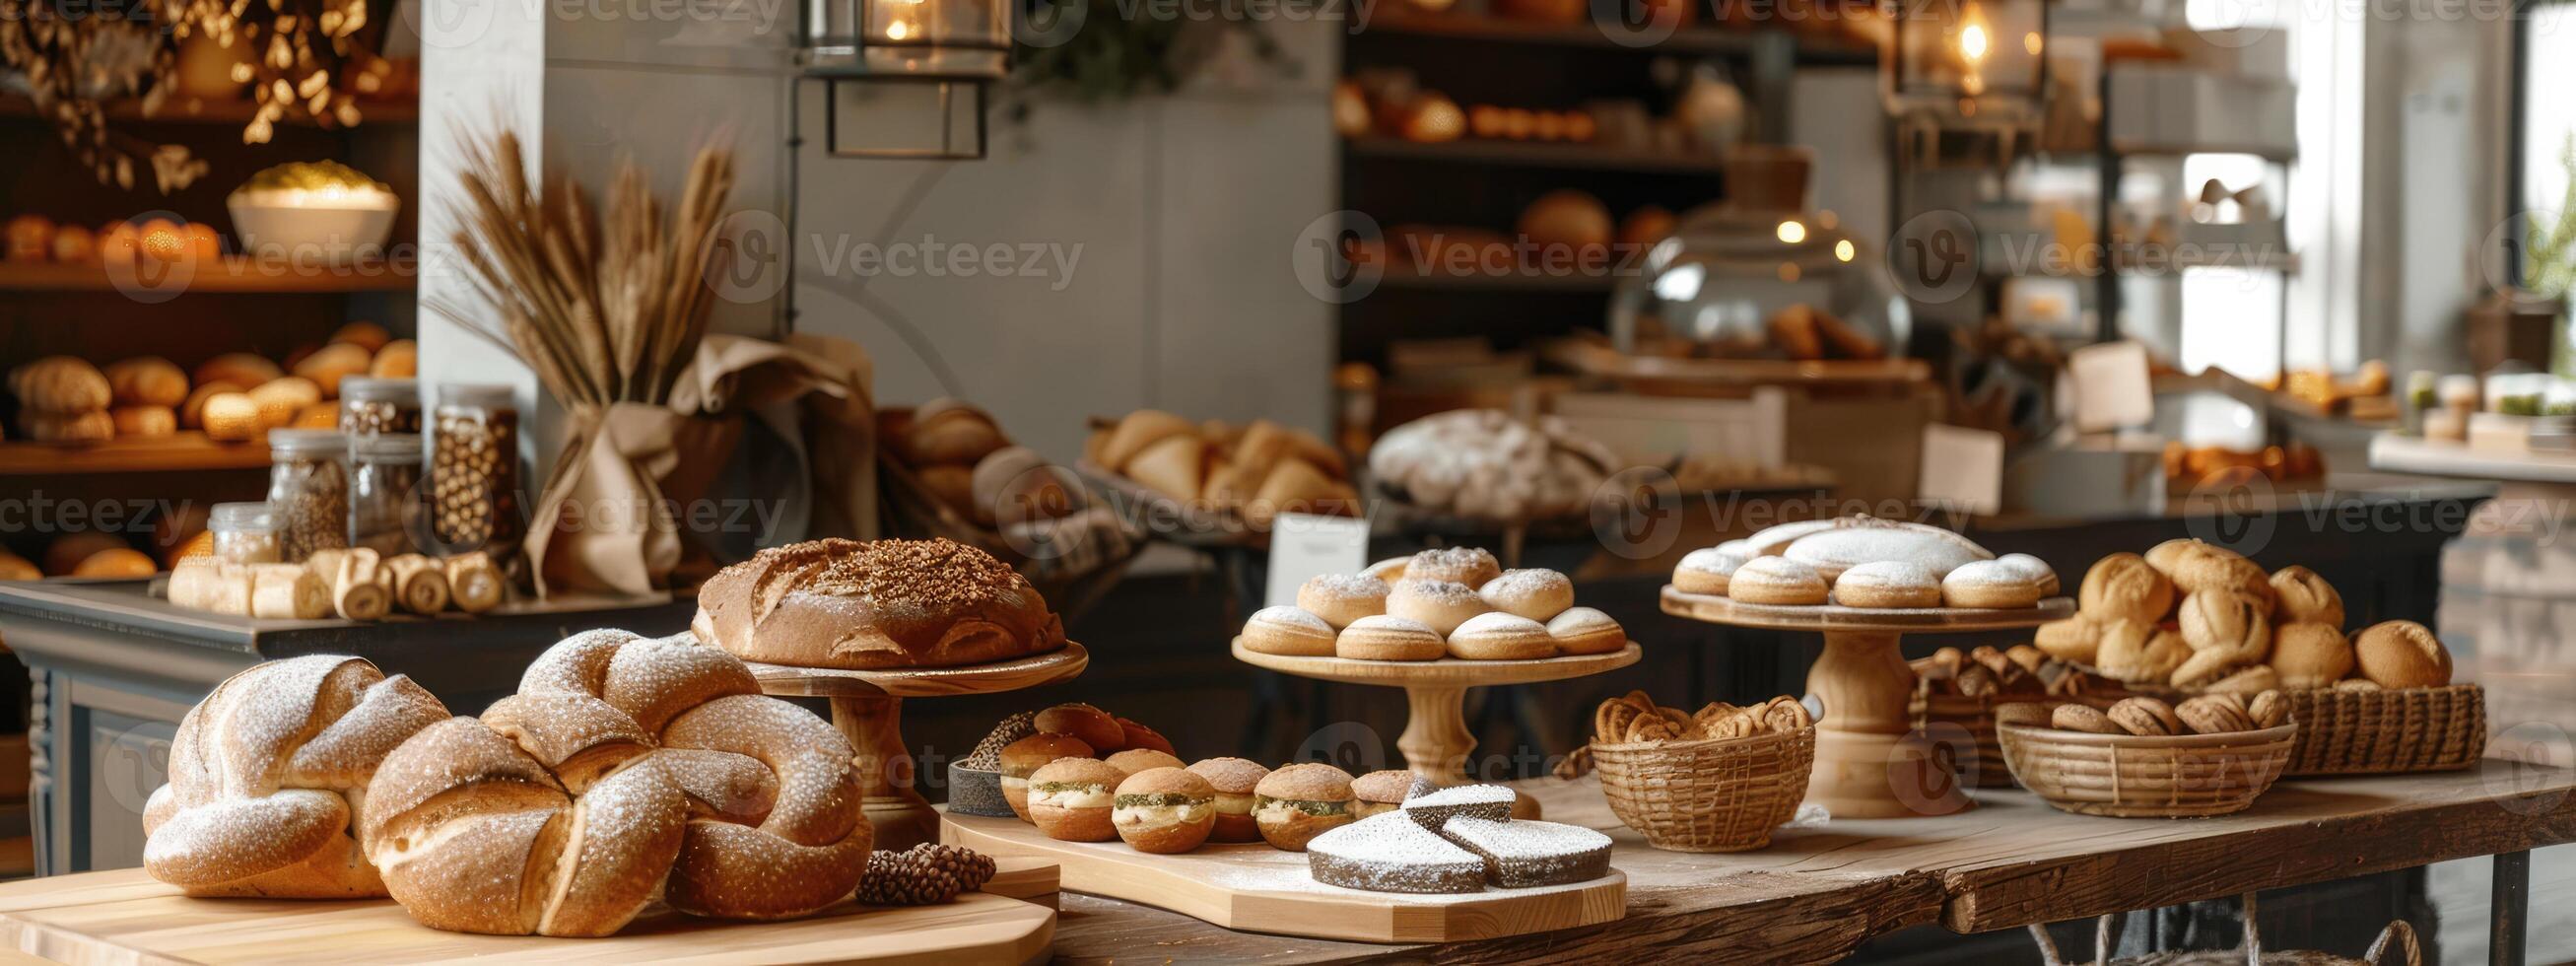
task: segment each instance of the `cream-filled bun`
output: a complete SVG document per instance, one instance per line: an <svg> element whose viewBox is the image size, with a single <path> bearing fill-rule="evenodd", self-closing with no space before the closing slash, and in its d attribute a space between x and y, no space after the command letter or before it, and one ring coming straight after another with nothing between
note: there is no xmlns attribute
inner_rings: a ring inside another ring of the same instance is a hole
<svg viewBox="0 0 2576 966"><path fill-rule="evenodd" d="M1357 820L1352 810L1355 798L1351 776L1337 767L1320 763L1291 764L1269 773L1257 784L1253 816L1262 838L1280 850L1303 851L1308 840L1326 831Z"/></svg>
<svg viewBox="0 0 2576 966"><path fill-rule="evenodd" d="M1068 841L1106 841L1117 837L1112 820L1116 789L1129 777L1107 762L1086 758L1063 758L1045 765L1027 778L1027 809L1031 821L1048 837Z"/></svg>
<svg viewBox="0 0 2576 966"><path fill-rule="evenodd" d="M1030 776L1046 765L1062 758L1090 758L1095 752L1087 743L1068 735L1042 733L1023 738L1004 747L999 754L1000 783L1004 797L1016 815L1024 821L1031 820L1026 798Z"/></svg>
<svg viewBox="0 0 2576 966"><path fill-rule="evenodd" d="M1184 763L1171 754L1153 749L1137 748L1113 754L1102 760L1130 776L1146 771L1159 768L1184 768Z"/></svg>
<svg viewBox="0 0 2576 966"><path fill-rule="evenodd" d="M1155 767L1133 773L1115 787L1112 821L1117 836L1137 850L1150 853L1174 853L1191 851L1209 839L1217 820L1214 788L1204 777L1180 767Z"/></svg>
<svg viewBox="0 0 2576 966"><path fill-rule="evenodd" d="M1262 836L1252 816L1255 804L1257 786L1269 773L1270 769L1251 760L1233 757L1218 757L1193 763L1188 770L1207 780L1213 789L1216 817L1213 839L1222 842L1259 842Z"/></svg>

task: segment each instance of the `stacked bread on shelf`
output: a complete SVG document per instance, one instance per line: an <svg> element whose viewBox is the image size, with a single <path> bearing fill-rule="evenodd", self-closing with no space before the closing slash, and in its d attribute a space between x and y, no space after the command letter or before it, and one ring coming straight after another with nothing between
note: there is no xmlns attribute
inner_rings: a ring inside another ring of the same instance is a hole
<svg viewBox="0 0 2576 966"><path fill-rule="evenodd" d="M397 611L426 616L450 610L476 615L500 606L506 596L506 578L482 550L442 559L411 553L387 558L368 548L334 548L317 551L300 563L235 563L202 556L182 559L172 568L166 595L172 605L207 612L264 619L316 620L333 617L358 621L380 621Z"/></svg>
<svg viewBox="0 0 2576 966"><path fill-rule="evenodd" d="M1396 661L1429 661L1446 657L1473 660L1522 660L1615 652L1627 645L1623 627L1597 609L1575 606L1573 584L1563 573L1542 568L1503 570L1488 550L1461 547L1432 549L1378 563L1362 573L1314 576L1299 588L1297 604L1264 608L1251 616L1238 638L1247 650L1266 654Z"/></svg>
<svg viewBox="0 0 2576 966"><path fill-rule="evenodd" d="M1035 451L1012 443L989 413L964 401L942 398L910 410L883 409L877 418L888 456L911 475L907 482L937 504L929 519L906 520L913 528L971 541L997 552L1007 551L1023 559L1029 570L1042 573L1080 573L1131 555L1134 541L1112 508L1094 503L1070 473L1052 465ZM901 499L888 501L888 511L900 513L915 509Z"/></svg>
<svg viewBox="0 0 2576 966"><path fill-rule="evenodd" d="M108 439L115 435L115 424L109 411L114 395L106 376L88 362L68 356L48 356L18 366L10 370L8 384L19 405L18 430L28 439L39 442L94 442Z"/></svg>
<svg viewBox="0 0 2576 966"><path fill-rule="evenodd" d="M1431 513L1478 520L1515 522L1554 519L1585 514L1601 485L1621 464L1610 450L1553 415L1523 422L1497 409L1472 409L1435 414L1393 428L1378 439L1369 452L1368 466L1376 486L1408 506Z"/></svg>
<svg viewBox="0 0 2576 966"><path fill-rule="evenodd" d="M1085 446L1085 459L1099 470L1122 477L1184 505L1238 517L1257 527L1266 527L1280 512L1351 516L1361 513L1357 494L1348 481L1350 471L1342 454L1315 434L1262 419L1240 427L1213 421L1201 425L1160 410L1139 410L1094 430Z"/></svg>
<svg viewBox="0 0 2576 966"><path fill-rule="evenodd" d="M1059 650L1067 644L1061 620L1020 573L982 550L944 539L857 541L829 538L769 549L719 572L702 585L691 628L699 640L750 661L808 667L850 669L959 666L994 662Z"/></svg>
<svg viewBox="0 0 2576 966"><path fill-rule="evenodd" d="M18 366L10 372L9 389L19 402L19 428L27 439L40 442L94 443L116 438L161 439L184 429L201 430L216 441L247 441L282 427L328 428L336 425L339 381L354 374L409 378L416 368L416 348L410 340L394 340L382 326L362 321L343 325L326 343L288 354L286 366L251 352L222 353L198 366L193 374L159 356L139 356L115 361L102 368L71 356L48 356Z"/></svg>
<svg viewBox="0 0 2576 966"><path fill-rule="evenodd" d="M1723 596L1748 604L1803 606L1835 605L1871 609L2027 609L2058 593L2057 575L2043 562L2024 553L1997 556L1961 535L1935 526L1859 516L1777 525L1747 538L1688 553L1674 570L1672 588L1684 593Z"/></svg>
<svg viewBox="0 0 2576 966"><path fill-rule="evenodd" d="M2448 651L2429 629L2410 621L2389 621L2346 637L2344 604L2335 589L2311 570L2297 565L2270 574L2234 550L2183 538L2160 544L2144 555L2119 553L2104 557L2089 570L2079 592L2079 610L2073 617L2041 626L2034 642L2041 650L2131 685L2250 695L2277 688L2289 690L2438 687L2450 683L2452 662Z"/></svg>

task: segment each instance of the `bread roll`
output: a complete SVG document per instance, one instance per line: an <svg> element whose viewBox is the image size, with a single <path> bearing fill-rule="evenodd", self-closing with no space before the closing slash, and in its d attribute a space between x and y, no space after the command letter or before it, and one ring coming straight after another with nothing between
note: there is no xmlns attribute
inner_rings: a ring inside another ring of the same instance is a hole
<svg viewBox="0 0 2576 966"><path fill-rule="evenodd" d="M117 547L100 551L86 558L74 567L71 576L93 578L132 578L149 577L160 569L150 556L132 548Z"/></svg>
<svg viewBox="0 0 2576 966"><path fill-rule="evenodd" d="M0 581L20 581L41 579L43 575L40 569L26 559L4 551L0 551Z"/></svg>
<svg viewBox="0 0 2576 966"><path fill-rule="evenodd" d="M174 606L213 613L246 616L250 613L254 574L249 567L224 563L210 558L191 558L173 565L167 589L168 600Z"/></svg>
<svg viewBox="0 0 2576 966"><path fill-rule="evenodd" d="M230 442L246 441L258 438L267 428L263 423L261 407L249 394L235 392L220 392L205 400L200 417L201 427L211 440Z"/></svg>
<svg viewBox="0 0 2576 966"><path fill-rule="evenodd" d="M423 615L433 615L447 608L450 601L450 592L443 566L426 556L414 553L399 555L387 562L394 602L408 612Z"/></svg>
<svg viewBox="0 0 2576 966"><path fill-rule="evenodd" d="M414 340L402 339L389 342L375 354L367 374L377 378L415 378L417 374L417 348Z"/></svg>
<svg viewBox="0 0 2576 966"><path fill-rule="evenodd" d="M457 609L470 614L479 614L497 607L506 597L505 580L485 552L477 551L447 559L445 566L445 575L451 602Z"/></svg>
<svg viewBox="0 0 2576 966"><path fill-rule="evenodd" d="M978 664L1058 650L1065 644L1062 623L1023 576L982 550L944 540L883 540L863 542L827 538L771 549L723 570L703 584L692 629L701 640L750 660L802 666L854 669Z"/></svg>
<svg viewBox="0 0 2576 966"><path fill-rule="evenodd" d="M141 356L118 361L105 367L103 373L109 381L114 402L122 406L175 407L187 398L189 387L187 376L179 367L165 359L154 356Z"/></svg>
<svg viewBox="0 0 2576 966"><path fill-rule="evenodd" d="M379 352L392 341L391 334L382 326L370 321L351 321L333 332L330 338L330 342L351 344L371 354Z"/></svg>
<svg viewBox="0 0 2576 966"><path fill-rule="evenodd" d="M120 406L110 412L117 436L145 438L171 436L177 431L177 419L175 411L167 406L149 405Z"/></svg>
<svg viewBox="0 0 2576 966"><path fill-rule="evenodd" d="M332 342L294 364L293 374L314 383L323 399L337 398L340 380L345 376L369 374L371 354L363 347L343 342Z"/></svg>
<svg viewBox="0 0 2576 966"><path fill-rule="evenodd" d="M286 374L273 362L257 354L238 352L219 355L198 366L193 375L196 383L226 382L245 387L256 387Z"/></svg>
<svg viewBox="0 0 2576 966"><path fill-rule="evenodd" d="M2356 663L2355 649L2342 633L2333 626L2318 622L2293 622L2280 625L2276 632L2269 665L2277 673L2281 687L2293 689L2317 689L2329 687L2350 674Z"/></svg>
<svg viewBox="0 0 2576 966"><path fill-rule="evenodd" d="M18 399L22 412L56 415L74 415L106 409L114 397L109 381L96 367L81 359L60 355L40 358L17 367L10 372L9 381L11 392Z"/></svg>
<svg viewBox="0 0 2576 966"><path fill-rule="evenodd" d="M957 399L942 398L924 404L916 410L909 430L900 442L906 461L917 467L939 464L951 464L971 468L974 463L1006 444L998 427L988 413Z"/></svg>
<svg viewBox="0 0 2576 966"><path fill-rule="evenodd" d="M1199 497L1209 468L1207 447L1195 434L1184 433L1167 437L1147 447L1126 463L1124 473L1139 484L1177 500L1192 501Z"/></svg>
<svg viewBox="0 0 2576 966"><path fill-rule="evenodd" d="M2419 623L2401 620L2385 622L2365 629L2352 640L2357 664L2363 677L2382 687L2391 689L2441 687L2450 683L2453 667L2452 656L2430 629Z"/></svg>
<svg viewBox="0 0 2576 966"><path fill-rule="evenodd" d="M311 380L297 376L287 376L264 383L253 389L248 395L258 408L258 417L263 428L271 429L289 426L304 408L321 402L323 397L319 386Z"/></svg>
<svg viewBox="0 0 2576 966"><path fill-rule="evenodd" d="M83 530L65 534L52 541L45 550L43 560L45 573L56 576L69 575L86 559L103 551L128 546L124 539L108 532L96 530Z"/></svg>
<svg viewBox="0 0 2576 966"><path fill-rule="evenodd" d="M103 442L115 436L116 422L106 410L94 410L76 413L49 413L23 409L19 415L21 428L28 439L38 442L73 443Z"/></svg>
<svg viewBox="0 0 2576 966"><path fill-rule="evenodd" d="M203 413L207 401L216 395L224 393L239 393L243 390L234 383L218 381L199 385L193 388L178 409L178 420L181 427L188 429L200 429L204 427Z"/></svg>
<svg viewBox="0 0 2576 966"><path fill-rule="evenodd" d="M1103 439L1097 449L1096 460L1110 472L1127 472L1128 464L1152 445L1174 436L1185 435L1195 436L1197 427L1179 416L1166 412L1148 409L1135 411L1122 419ZM1186 493L1195 494L1198 487L1192 486Z"/></svg>
<svg viewBox="0 0 2576 966"><path fill-rule="evenodd" d="M250 616L263 619L313 620L328 617L331 611L330 592L327 583L301 564L248 564L252 571Z"/></svg>

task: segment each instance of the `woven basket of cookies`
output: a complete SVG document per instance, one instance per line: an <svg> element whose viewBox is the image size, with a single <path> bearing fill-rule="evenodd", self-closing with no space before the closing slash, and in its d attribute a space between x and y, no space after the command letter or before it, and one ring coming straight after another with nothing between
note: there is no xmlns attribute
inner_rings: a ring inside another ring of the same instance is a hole
<svg viewBox="0 0 2576 966"><path fill-rule="evenodd" d="M1815 746L1814 711L1786 696L1744 709L1716 701L1694 713L1657 705L1641 691L1604 702L1596 713L1594 741L1586 749L1612 812L1656 849L1700 853L1747 851L1768 846L1773 830L1792 819L1806 792Z"/></svg>
<svg viewBox="0 0 2576 966"><path fill-rule="evenodd" d="M2106 710L2083 704L2063 704L2049 710L2026 704L2001 707L1997 729L2006 762L2016 781L2062 811L2114 817L2202 817L2243 811L2279 778L2288 760L2298 726L2289 720L2286 695L2270 690L2247 700L2235 694L2200 695L2174 705L2152 697L2127 697Z"/></svg>
<svg viewBox="0 0 2576 966"><path fill-rule="evenodd" d="M1909 708L1914 726L1933 744L1953 749L1951 766L1968 787L2003 788L2014 787L1996 732L1996 710L2004 704L2028 703L2051 709L2062 703L2083 703L2104 709L2130 695L2113 684L2025 644L2003 649L1982 645L1969 652L1946 646L1929 656L1909 662L1916 675L1917 687Z"/></svg>

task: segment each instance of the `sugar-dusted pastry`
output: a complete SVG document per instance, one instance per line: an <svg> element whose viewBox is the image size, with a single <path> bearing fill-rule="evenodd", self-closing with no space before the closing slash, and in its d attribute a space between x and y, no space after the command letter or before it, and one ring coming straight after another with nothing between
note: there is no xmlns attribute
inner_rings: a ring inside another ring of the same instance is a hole
<svg viewBox="0 0 2576 966"><path fill-rule="evenodd" d="M1772 526L1734 543L1742 544L1740 551L1745 558L1779 555L1800 538L1836 528L1837 520L1824 519L1792 522Z"/></svg>
<svg viewBox="0 0 2576 966"><path fill-rule="evenodd" d="M1827 583L1813 566L1784 557L1768 556L1746 562L1728 579L1728 596L1744 603L1782 605L1820 605L1826 602L1828 595Z"/></svg>
<svg viewBox="0 0 2576 966"><path fill-rule="evenodd" d="M1387 599L1386 614L1415 620L1425 624L1445 639L1468 619L1487 612L1490 608L1471 585L1447 580L1430 580L1413 577L1400 582L1392 589Z"/></svg>
<svg viewBox="0 0 2576 966"><path fill-rule="evenodd" d="M1608 873L1612 840L1596 830L1568 824L1533 820L1496 820L1467 816L1451 817L1441 829L1441 835L1483 859L1487 881L1500 888L1522 888L1563 884L1600 878Z"/></svg>
<svg viewBox="0 0 2576 966"><path fill-rule="evenodd" d="M1295 606L1271 606L1255 612L1244 627L1240 637L1246 649L1259 653L1289 656L1334 656L1336 634L1334 629L1320 617Z"/></svg>
<svg viewBox="0 0 2576 966"><path fill-rule="evenodd" d="M1726 595L1729 589L1729 579L1736 570L1751 558L1720 548L1705 548L1688 552L1675 568L1672 581L1677 590L1687 593Z"/></svg>
<svg viewBox="0 0 2576 966"><path fill-rule="evenodd" d="M2175 597L2173 584L2163 573L2135 553L2115 553L2099 559L2087 573L2079 589L2079 611L2097 621L2108 622L2124 619L2150 624L2160 622L2173 608Z"/></svg>
<svg viewBox="0 0 2576 966"><path fill-rule="evenodd" d="M1960 566L1941 580L1942 598L1950 607L2004 609L2036 607L2043 594L2041 585L2025 568L2002 560L1969 562Z"/></svg>
<svg viewBox="0 0 2576 966"><path fill-rule="evenodd" d="M1385 613L1385 605L1390 589L1386 581L1364 574L1321 574L1308 579L1298 590L1296 598L1297 606L1319 617L1335 629L1344 628L1361 618Z"/></svg>
<svg viewBox="0 0 2576 966"><path fill-rule="evenodd" d="M1415 554L1405 565L1402 579L1406 581L1445 581L1463 584L1471 588L1478 587L1500 575L1502 569L1491 553L1481 548L1464 547L1426 549Z"/></svg>
<svg viewBox="0 0 2576 966"><path fill-rule="evenodd" d="M1883 609L1940 607L1943 600L1943 580L1922 564L1904 560L1883 560L1857 564L1844 571L1833 583L1831 594L1834 603L1848 607Z"/></svg>
<svg viewBox="0 0 2576 966"><path fill-rule="evenodd" d="M1804 536L1791 543L1780 555L1814 566L1828 582L1838 579L1843 571L1860 564L1879 561L1906 561L1923 565L1939 577L1967 562L1992 558L1991 554L1961 536L1933 527L1856 518L1839 522L1837 527Z"/></svg>
<svg viewBox="0 0 2576 966"><path fill-rule="evenodd" d="M1402 806L1402 811L1424 827L1436 831L1452 818L1461 815L1500 821L1508 819L1517 801L1517 793L1507 787L1499 785L1459 785L1407 799Z"/></svg>
<svg viewBox="0 0 2576 966"><path fill-rule="evenodd" d="M1369 891L1430 894L1479 892L1486 886L1486 861L1400 814L1382 814L1324 832L1305 844L1311 873L1319 883Z"/></svg>
<svg viewBox="0 0 2576 966"><path fill-rule="evenodd" d="M1410 555L1383 559L1370 564L1363 571L1364 575L1378 578L1391 586L1405 578L1407 568L1411 559Z"/></svg>
<svg viewBox="0 0 2576 966"><path fill-rule="evenodd" d="M1547 623L1546 630L1555 641L1558 653L1570 655L1609 653L1626 647L1627 638L1622 626L1602 611L1587 607L1574 607L1561 612Z"/></svg>
<svg viewBox="0 0 2576 966"><path fill-rule="evenodd" d="M1544 568L1510 569L1479 587L1479 594L1491 609L1541 622L1549 620L1573 605L1574 589L1570 580L1564 573Z"/></svg>
<svg viewBox="0 0 2576 966"><path fill-rule="evenodd" d="M2043 561L2031 554L2013 553L1997 557L1995 562L2003 565L2029 578L2039 588L2041 597L2055 596L2062 590L2056 572Z"/></svg>
<svg viewBox="0 0 2576 966"><path fill-rule="evenodd" d="M1113 800L1112 824L1119 838L1138 851L1150 853L1175 853L1191 851L1208 840L1215 825L1214 789L1205 778L1179 767L1160 767L1134 772L1116 786Z"/></svg>
<svg viewBox="0 0 2576 966"><path fill-rule="evenodd" d="M1258 785L1271 769L1245 758L1221 757L1194 762L1187 769L1208 781L1213 791L1213 806L1216 816L1211 838L1220 842L1253 842L1263 840L1253 816Z"/></svg>
<svg viewBox="0 0 2576 966"><path fill-rule="evenodd" d="M1413 619L1388 615L1378 615L1359 619L1342 630L1336 638L1335 652L1338 657L1367 660L1416 661L1435 660L1448 655L1447 640L1428 625Z"/></svg>
<svg viewBox="0 0 2576 966"><path fill-rule="evenodd" d="M1534 620L1506 613L1494 612L1479 615L1464 622L1448 636L1447 642L1450 655L1458 658L1476 660L1515 660L1548 658L1555 656L1555 643L1544 625Z"/></svg>
<svg viewBox="0 0 2576 966"><path fill-rule="evenodd" d="M1357 819L1351 810L1355 798L1349 774L1327 763L1290 764L1267 774L1257 785L1253 816L1263 839L1278 849L1301 852L1313 838L1333 828L1351 823Z"/></svg>

